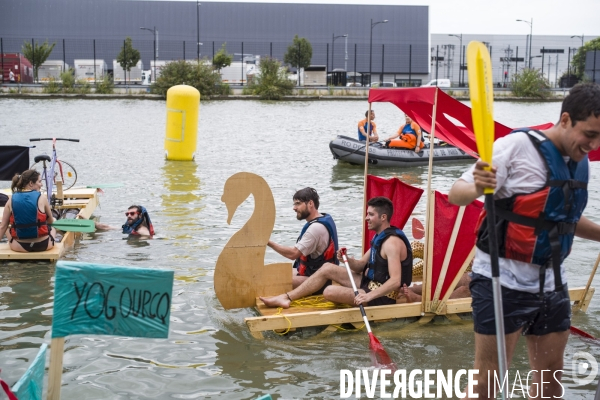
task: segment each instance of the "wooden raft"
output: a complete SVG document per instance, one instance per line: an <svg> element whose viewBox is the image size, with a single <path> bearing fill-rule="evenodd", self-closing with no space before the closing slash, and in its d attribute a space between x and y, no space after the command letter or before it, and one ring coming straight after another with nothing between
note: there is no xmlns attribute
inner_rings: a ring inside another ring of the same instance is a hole
<svg viewBox="0 0 600 400"><path fill-rule="evenodd" d="M280 315L277 308L266 307L257 297L256 308L262 316L245 318L245 322L253 336L257 338L262 338L262 331L292 329L323 325L334 325L346 323L362 323L362 316L358 308L337 308L326 310L308 307L295 307L281 310ZM456 319L456 314L472 312L471 303L471 298L451 299L447 300L444 307L438 314L421 312L422 302L403 304L387 305L372 307L364 307L369 321L381 321L402 318L421 317L420 323L428 322L437 315L443 315L452 320ZM569 288L571 302L579 303L586 287ZM581 305L581 311L586 311L596 289L590 286Z"/></svg>
<svg viewBox="0 0 600 400"><path fill-rule="evenodd" d="M0 260L37 260L56 261L62 256L67 249L72 247L75 241L77 235L81 235L81 233L65 232L65 233L60 243L56 243L52 249L42 252L15 252L10 249L8 243L0 243ZM99 201L96 188L81 188L63 191L64 200L62 206L56 206L55 209L60 209L77 208L81 209L80 214L89 219L99 203ZM1 220L4 207L0 207L0 218Z"/></svg>

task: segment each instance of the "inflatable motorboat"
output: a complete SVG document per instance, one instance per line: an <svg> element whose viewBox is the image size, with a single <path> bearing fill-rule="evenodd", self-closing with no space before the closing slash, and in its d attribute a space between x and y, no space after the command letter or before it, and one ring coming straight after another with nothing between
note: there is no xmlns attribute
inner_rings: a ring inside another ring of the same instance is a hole
<svg viewBox="0 0 600 400"><path fill-rule="evenodd" d="M474 161L475 159L470 155L458 148L443 142L435 144L432 150L429 143L418 153L410 149L390 148L381 143L378 142L369 144L369 164L385 167L402 167L428 165L430 152L433 151L433 161L436 164L448 162L465 161ZM335 159L352 164L364 165L366 142L362 141L342 135L338 135L335 139L330 142L329 147Z"/></svg>

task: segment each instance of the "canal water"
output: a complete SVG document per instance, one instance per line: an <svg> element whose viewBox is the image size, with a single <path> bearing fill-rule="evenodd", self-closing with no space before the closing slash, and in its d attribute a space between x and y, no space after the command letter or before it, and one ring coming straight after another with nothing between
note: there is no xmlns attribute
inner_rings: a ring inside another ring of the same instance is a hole
<svg viewBox="0 0 600 400"><path fill-rule="evenodd" d="M128 240L118 231L90 234L65 254L67 260L174 270L175 280L169 339L158 340L101 336L73 336L66 339L62 399L197 399L251 399L268 392L281 399L340 398L340 369L358 369L370 367L367 333L343 331L324 336L299 335L283 338L271 333L262 340L253 339L242 320L256 313L251 309L224 311L215 296L212 279L216 260L229 238L242 227L254 210L252 197L242 204L228 226L226 206L220 200L227 177L244 170L263 176L272 189L277 211L272 240L292 246L302 226L292 211L292 194L307 185L317 189L321 197L320 211L332 214L337 222L340 241L355 257L360 252L363 168L333 161L328 144L337 134L356 135L356 122L364 116L366 101L296 102L221 101L201 103L196 162L175 162L163 160L166 111L163 101L117 100L42 100L0 99L0 145L29 145L29 138L54 136L80 139L80 143L58 142L58 157L76 166L79 185L122 183L122 188L106 189L95 212L97 220L118 227L125 222L124 211L132 204L143 204L150 212L157 234L153 240ZM12 385L26 369L42 343L50 343L54 264L0 262L0 376ZM472 322L452 323L440 320L420 327L400 321L373 325L374 331L400 369L471 369L474 352ZM494 104L496 120L513 127L556 121L561 103L499 103ZM600 346L571 336L565 353L565 399L593 399L596 383L579 386L573 378L574 353L587 352L600 361ZM566 263L570 286L584 286L600 248L596 243L578 240ZM403 120L401 112L392 104L374 104L380 137L393 134ZM385 178L395 176L412 185L426 188L427 167L370 170ZM433 167L433 188L446 193L469 163ZM587 313L574 314L573 325L599 337L600 300L597 293ZM593 164L587 216L600 223L599 164ZM523 339L516 350L510 377L530 371ZM30 157L51 151L49 142L37 142ZM412 215L423 220L426 202L422 199ZM286 261L268 249L265 263Z"/></svg>

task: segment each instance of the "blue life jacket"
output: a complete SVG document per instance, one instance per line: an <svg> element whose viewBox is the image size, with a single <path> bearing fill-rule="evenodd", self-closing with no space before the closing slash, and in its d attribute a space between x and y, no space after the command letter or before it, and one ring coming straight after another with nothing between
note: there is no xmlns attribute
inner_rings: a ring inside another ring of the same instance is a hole
<svg viewBox="0 0 600 400"><path fill-rule="evenodd" d="M363 126L364 131L371 135L373 131L373 122L371 121L370 131L367 129L369 125L368 120ZM366 141L367 139L361 132L359 128L357 128L358 138L359 141Z"/></svg>
<svg viewBox="0 0 600 400"><path fill-rule="evenodd" d="M542 188L532 193L518 194L506 199L495 200L496 225L500 257L534 264L545 268L540 268L540 290L543 291L546 268L553 266L555 279L555 291L563 289L560 273L560 266L569 254L572 246L576 226L587 203L587 187L589 179L589 164L587 156L579 162L565 161L562 155L553 143L542 132L534 130L517 130L513 132L526 132L543 159L548 170L546 183ZM479 223L477 247L489 254L488 227L483 211Z"/></svg>
<svg viewBox="0 0 600 400"><path fill-rule="evenodd" d="M400 286L405 284L409 287L412 282L412 274L413 260L412 249L409 241L403 231L396 227L390 226L375 236L371 241L371 251L369 261L362 272L364 277L364 271L368 269L366 276L368 279L382 284L390 279L388 264L388 260L384 259L380 253L383 244L390 236L398 236L404 243L407 250L407 256L405 260L401 260L401 279Z"/></svg>
<svg viewBox="0 0 600 400"><path fill-rule="evenodd" d="M412 128L411 124L405 124L402 130L402 133L405 134L410 134L416 137L417 137L417 132Z"/></svg>
<svg viewBox="0 0 600 400"><path fill-rule="evenodd" d="M124 234L128 234L137 235L137 229L144 221L151 235L154 235L154 230L148 213L145 207L139 206L141 210L140 217L134 223L130 225L126 222L122 227L123 231L121 232Z"/></svg>
<svg viewBox="0 0 600 400"><path fill-rule="evenodd" d="M314 223L321 223L327 228L329 235L329 243L324 253L313 259L310 254L306 256L302 255L297 259L295 261L293 267L298 269L298 275L305 276L309 276L313 274L324 264L328 262L332 263L339 264L336 254L339 248L337 230L334 220L329 214L322 214L322 216L316 218L306 223L301 231L300 235L296 241L299 242L309 227Z"/></svg>
<svg viewBox="0 0 600 400"><path fill-rule="evenodd" d="M39 211L38 203L41 193L37 191L30 191L28 192L17 192L13 193L11 201L12 211L9 221L11 226L10 231L11 236L16 239L30 239L42 237L49 234L49 228L46 222L47 218L46 214Z"/></svg>

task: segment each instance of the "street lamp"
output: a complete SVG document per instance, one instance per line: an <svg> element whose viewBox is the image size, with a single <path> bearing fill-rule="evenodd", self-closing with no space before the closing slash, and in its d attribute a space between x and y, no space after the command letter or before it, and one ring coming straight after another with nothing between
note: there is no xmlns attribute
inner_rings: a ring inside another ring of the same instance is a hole
<svg viewBox="0 0 600 400"><path fill-rule="evenodd" d="M529 68L531 69L532 48L532 34L533 18L531 18L531 21L529 21L518 19L515 21L527 23L530 27L529 46Z"/></svg>
<svg viewBox="0 0 600 400"><path fill-rule="evenodd" d="M374 26L379 25L377 24L387 23L388 21L389 20L385 20L373 23L373 21L371 18L370 43L370 50L369 69L369 84L373 83L372 82L371 74L372 72L372 34Z"/></svg>
<svg viewBox="0 0 600 400"><path fill-rule="evenodd" d="M158 32L155 26L152 30L152 28L150 28L140 27L141 30L147 30L153 33L154 37L155 46L154 47L154 67L153 78L156 79L156 59L158 56Z"/></svg>
<svg viewBox="0 0 600 400"><path fill-rule="evenodd" d="M336 39L339 38L346 37L346 39L348 35L346 34L338 36L335 36L335 34L332 34L333 39L332 40L332 72L334 68L334 54L335 56L334 49L334 44Z"/></svg>
<svg viewBox="0 0 600 400"><path fill-rule="evenodd" d="M584 44L584 35L578 36L580 35L574 35L570 37L573 38L581 38L581 45L583 48Z"/></svg>
<svg viewBox="0 0 600 400"><path fill-rule="evenodd" d="M462 33L459 35L453 34L449 34L449 36L451 36L456 37L460 39L459 58L459 87L462 87L461 77L462 73Z"/></svg>
<svg viewBox="0 0 600 400"><path fill-rule="evenodd" d="M201 4L198 0L197 1L197 8L196 6L197 12L197 58L199 61L200 47L201 43L199 41L199 8Z"/></svg>

